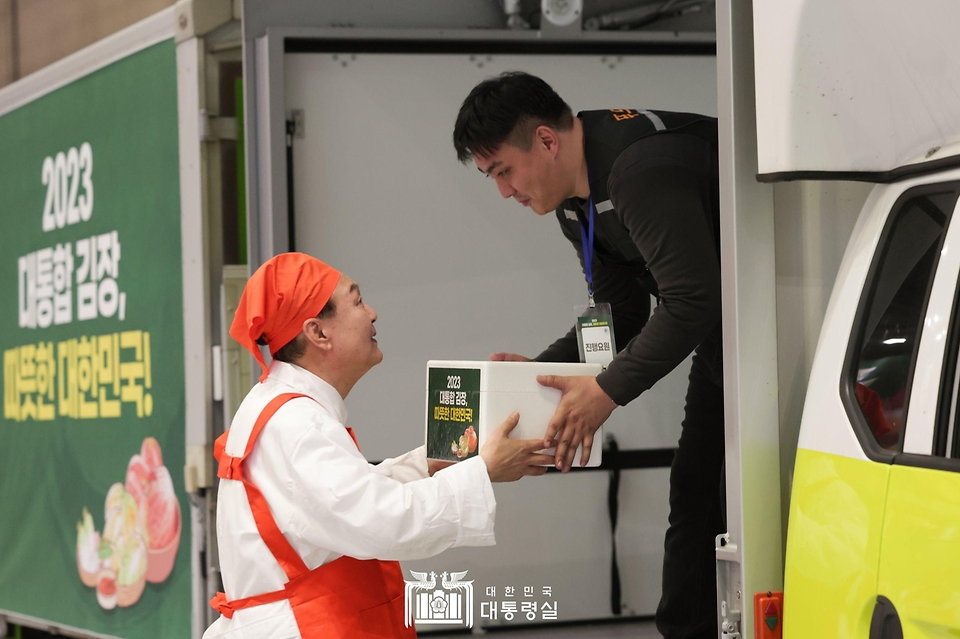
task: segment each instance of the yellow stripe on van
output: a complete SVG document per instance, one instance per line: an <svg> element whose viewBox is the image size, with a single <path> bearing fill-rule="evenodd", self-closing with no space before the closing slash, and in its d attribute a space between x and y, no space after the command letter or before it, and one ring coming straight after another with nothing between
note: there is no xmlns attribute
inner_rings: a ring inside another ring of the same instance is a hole
<svg viewBox="0 0 960 639"><path fill-rule="evenodd" d="M792 491L786 558L784 594L784 639L836 638L867 639L876 601L880 547L887 485L891 466L887 464L861 460L800 448L797 452Z"/></svg>

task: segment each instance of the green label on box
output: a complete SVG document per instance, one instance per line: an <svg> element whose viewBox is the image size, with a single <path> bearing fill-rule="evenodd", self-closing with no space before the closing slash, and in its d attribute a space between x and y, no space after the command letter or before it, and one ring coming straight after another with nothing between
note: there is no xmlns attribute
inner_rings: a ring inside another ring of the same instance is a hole
<svg viewBox="0 0 960 639"><path fill-rule="evenodd" d="M473 457L478 454L478 446L480 410L480 383L481 371L477 369L447 368L430 368L428 377L427 458L457 461Z"/></svg>

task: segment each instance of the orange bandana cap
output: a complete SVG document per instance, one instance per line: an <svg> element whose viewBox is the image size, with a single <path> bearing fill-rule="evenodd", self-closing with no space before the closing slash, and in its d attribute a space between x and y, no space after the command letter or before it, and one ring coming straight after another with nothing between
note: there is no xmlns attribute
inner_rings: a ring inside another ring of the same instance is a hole
<svg viewBox="0 0 960 639"><path fill-rule="evenodd" d="M263 370L260 381L264 381L268 374L268 368L257 342L260 337L264 338L272 355L300 334L304 321L317 316L330 299L341 276L340 272L315 258L301 253L284 253L270 259L260 266L245 285L229 334L252 354Z"/></svg>

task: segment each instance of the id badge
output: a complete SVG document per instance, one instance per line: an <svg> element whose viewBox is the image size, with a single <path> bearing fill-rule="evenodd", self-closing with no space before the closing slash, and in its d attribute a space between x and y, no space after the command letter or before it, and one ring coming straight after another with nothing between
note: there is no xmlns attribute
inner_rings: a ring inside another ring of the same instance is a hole
<svg viewBox="0 0 960 639"><path fill-rule="evenodd" d="M598 303L593 306L583 305L575 307L578 316L576 326L581 363L599 363L606 369L616 353L611 306L607 303Z"/></svg>

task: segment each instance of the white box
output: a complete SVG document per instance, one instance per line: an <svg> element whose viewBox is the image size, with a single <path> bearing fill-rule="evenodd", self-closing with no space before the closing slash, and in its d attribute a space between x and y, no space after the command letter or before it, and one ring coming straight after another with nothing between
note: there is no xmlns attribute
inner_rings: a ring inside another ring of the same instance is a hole
<svg viewBox="0 0 960 639"><path fill-rule="evenodd" d="M542 439L561 399L561 391L539 385L537 375L595 376L603 370L601 364L430 360L427 368L426 436L428 458L458 461L477 455L490 433L514 411L521 413L519 423L509 436L519 439ZM588 466L599 466L602 458L603 427L595 435ZM573 464L574 469L579 466L582 449L578 449ZM551 447L544 454L553 455L555 451Z"/></svg>

